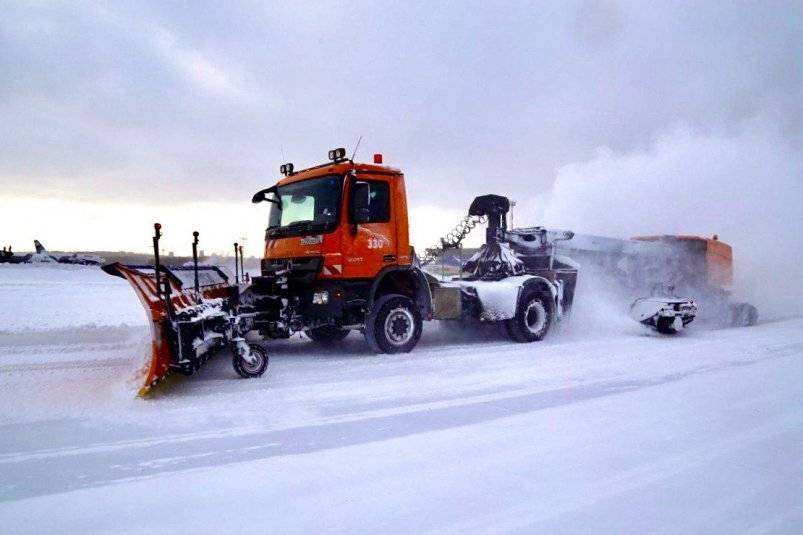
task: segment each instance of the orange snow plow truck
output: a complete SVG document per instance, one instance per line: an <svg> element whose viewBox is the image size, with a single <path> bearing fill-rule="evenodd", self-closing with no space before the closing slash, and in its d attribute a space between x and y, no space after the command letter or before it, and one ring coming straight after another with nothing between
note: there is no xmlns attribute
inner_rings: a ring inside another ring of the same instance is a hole
<svg viewBox="0 0 803 535"><path fill-rule="evenodd" d="M261 377L269 364L264 342L301 332L318 344L334 344L355 331L361 332L374 353L409 352L417 345L425 320L440 320L458 328L470 328L479 323L497 322L511 340L524 343L542 340L554 324L568 314L573 303L579 265L573 260L574 254L588 255L601 264L613 259L616 271L625 266L626 275L645 273L642 283L652 278L648 264L679 266L697 273L708 271L695 261L685 266L677 253L649 240L611 240L538 227L508 228L509 199L489 193L475 198L462 222L437 245L417 256L409 241L405 178L400 170L384 165L380 154L375 154L373 163L354 163L341 148L329 151L329 162L296 172L292 163L281 165L282 178L272 186L257 192L251 201L268 205L264 253L259 276L247 279L235 255L235 276L218 267L198 266L195 235L192 266L165 266L159 262L159 226L154 234L154 266L106 265L104 271L127 279L140 298L151 321L154 348L143 380L143 392L171 373L193 374L211 356L225 347L231 350L234 369L243 377ZM446 280L427 271L426 266L451 248L459 247L468 233L480 224L485 225L485 243L460 268L459 276ZM715 277L730 278L729 270L720 270Z"/></svg>
<svg viewBox="0 0 803 535"><path fill-rule="evenodd" d="M228 346L232 351L234 368L245 378L264 374L268 358L262 342L274 338L286 338L299 330L316 343L332 345L354 331L361 331L371 349L378 353L409 352L418 344L424 320L443 320L464 326L471 322L499 322L514 342L538 342L571 308L578 269L570 259L555 255L555 241L571 239L572 232L554 232L541 228L507 229L508 198L496 195L477 196L458 228L420 260L409 243L407 206L404 176L400 170L383 165L381 154L370 164L352 162L342 148L329 151L329 163L296 172L290 163L281 166L282 180L252 196L253 203L266 203L270 207L260 274L247 281L220 268L198 266L196 254L193 266L172 267L161 264L158 254L161 229L155 229L153 266L106 265L103 270L126 279L139 296L151 321L154 348L143 380L143 393L174 371L192 375L211 355ZM422 267L437 256L437 252L458 245L470 230L486 223L486 242L464 267L462 275L454 280L438 279Z"/></svg>

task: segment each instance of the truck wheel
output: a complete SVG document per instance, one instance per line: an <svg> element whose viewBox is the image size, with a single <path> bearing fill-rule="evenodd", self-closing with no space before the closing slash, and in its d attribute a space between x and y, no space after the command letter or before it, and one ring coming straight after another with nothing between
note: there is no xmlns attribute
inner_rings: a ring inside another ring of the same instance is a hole
<svg viewBox="0 0 803 535"><path fill-rule="evenodd" d="M512 318L505 321L505 327L509 337L515 341L525 343L543 340L551 325L552 316L551 305L542 295L532 292L522 297L517 308L516 315Z"/></svg>
<svg viewBox="0 0 803 535"><path fill-rule="evenodd" d="M317 328L305 330L305 335L311 340L322 345L327 345L341 341L351 332L347 329L342 329L332 326L323 326Z"/></svg>
<svg viewBox="0 0 803 535"><path fill-rule="evenodd" d="M396 353L409 352L414 348L421 336L423 324L420 312L414 302L408 297L397 294L388 294L377 300L370 315L366 318L365 329L365 338L372 350L376 352L387 353Z"/></svg>
<svg viewBox="0 0 803 535"><path fill-rule="evenodd" d="M233 367L240 377L247 378L256 378L262 376L267 369L269 361L267 353L261 346L254 344L248 344L251 355L255 358L253 362L249 362L240 356L237 351L233 351Z"/></svg>

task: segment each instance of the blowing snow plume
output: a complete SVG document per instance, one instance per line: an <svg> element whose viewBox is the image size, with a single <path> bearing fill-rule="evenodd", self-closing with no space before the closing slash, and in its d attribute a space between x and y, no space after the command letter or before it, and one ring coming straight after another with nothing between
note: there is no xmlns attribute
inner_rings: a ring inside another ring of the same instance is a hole
<svg viewBox="0 0 803 535"><path fill-rule="evenodd" d="M702 135L682 126L660 137L646 149L620 154L602 147L591 160L559 167L553 188L546 196L542 221L548 226L571 229L578 232L622 238L653 234L691 234L710 237L715 234L734 247L734 297L754 303L765 320L803 314L803 239L800 234L803 223L803 150L769 127L755 126L730 135Z"/></svg>

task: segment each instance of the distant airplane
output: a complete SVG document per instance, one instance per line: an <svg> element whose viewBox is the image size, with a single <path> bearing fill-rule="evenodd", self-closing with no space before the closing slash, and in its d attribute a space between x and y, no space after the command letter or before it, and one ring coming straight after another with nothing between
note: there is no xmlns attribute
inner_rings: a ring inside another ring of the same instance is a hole
<svg viewBox="0 0 803 535"><path fill-rule="evenodd" d="M23 255L17 255L13 254L11 246L6 247L4 246L0 255L0 263L8 263L15 264L24 262L30 258L31 254Z"/></svg>
<svg viewBox="0 0 803 535"><path fill-rule="evenodd" d="M34 243L36 252L23 255L16 255L12 253L11 246L4 247L0 256L0 263L9 263L13 264L26 263L56 263L86 265L101 265L105 260L97 255L87 255L75 253L67 254L54 254L47 251L43 245L38 240L34 240Z"/></svg>
<svg viewBox="0 0 803 535"><path fill-rule="evenodd" d="M34 244L37 252L32 257L32 261L49 261L36 259L37 256L48 257L54 261L66 264L93 265L101 265L104 261L104 259L96 255L88 255L75 253L67 254L54 254L47 251L43 245L38 240L34 240Z"/></svg>

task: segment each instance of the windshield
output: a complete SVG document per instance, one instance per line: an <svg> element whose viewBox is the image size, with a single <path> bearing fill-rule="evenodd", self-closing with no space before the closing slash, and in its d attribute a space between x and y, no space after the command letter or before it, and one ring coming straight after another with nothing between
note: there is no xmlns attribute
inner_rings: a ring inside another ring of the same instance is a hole
<svg viewBox="0 0 803 535"><path fill-rule="evenodd" d="M332 230L338 222L341 193L342 176L336 175L329 175L283 186L279 186L271 198L272 202L269 218L268 232L271 236L297 234L316 231L318 232Z"/></svg>

